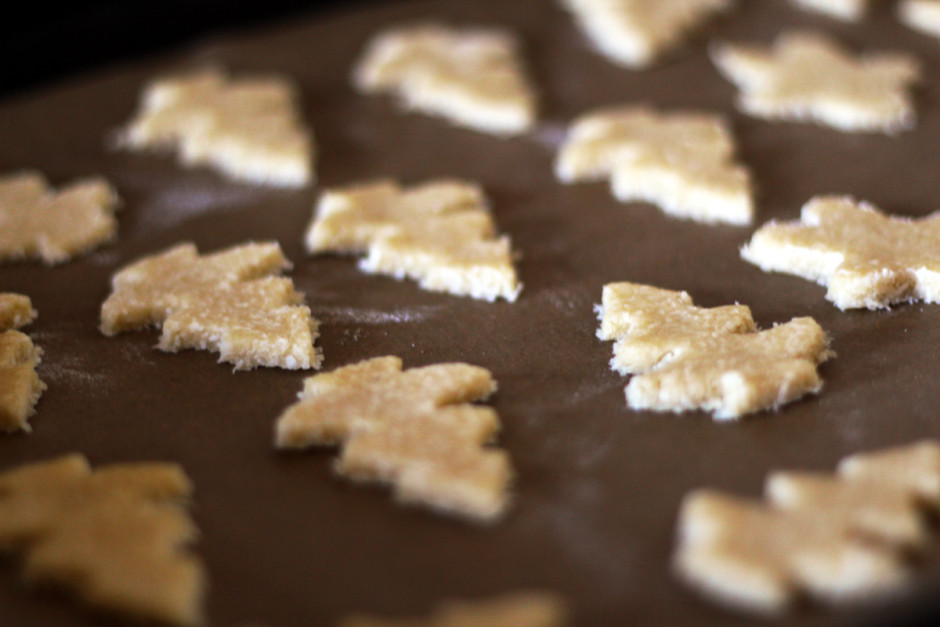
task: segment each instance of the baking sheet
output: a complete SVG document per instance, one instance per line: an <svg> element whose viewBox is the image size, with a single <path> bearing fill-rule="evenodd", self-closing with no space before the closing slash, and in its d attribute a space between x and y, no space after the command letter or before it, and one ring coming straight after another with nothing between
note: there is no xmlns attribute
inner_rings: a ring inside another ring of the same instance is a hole
<svg viewBox="0 0 940 627"><path fill-rule="evenodd" d="M420 616L442 598L479 598L522 588L562 592L571 602L574 625L751 625L758 621L704 600L672 576L669 566L677 508L684 493L701 485L756 496L768 471L782 468L830 470L846 454L938 436L940 307L915 304L878 312L840 312L823 299L825 289L796 278L766 274L739 259L738 248L765 219L794 219L803 203L817 193L849 193L895 213L919 217L940 207L940 43L906 30L881 6L861 25L847 25L793 9L784 1L746 2L651 71L626 72L597 55L554 2L529 0L468 2L442 0L386 3L293 19L271 27L206 39L194 46L81 77L0 103L0 170L39 168L56 184L96 172L110 178L124 200L118 242L53 270L30 262L0 266L0 289L29 294L41 317L27 330L45 353L40 375L48 384L30 434L0 437L0 470L78 450L97 465L121 461L168 460L180 462L197 485L193 513L202 534L196 546L209 571L208 613L212 624L326 625L353 611ZM325 370L375 356L395 353L410 367L457 359L490 368L501 388L492 401L504 424L498 443L508 451L517 473L514 505L505 521L487 528L393 504L385 489L356 487L333 475L331 450L283 454L272 448L274 418L295 398L307 373L267 370L235 373L207 352L156 352L154 331L105 338L97 330L98 309L109 291L109 276L122 265L186 239L209 251L251 240L277 239L295 265L290 274L321 324ZM748 304L760 326L812 315L831 336L836 358L822 366L823 394L731 424L717 424L706 414L665 415L629 411L622 397L626 380L608 369L611 345L596 339L595 306L605 283L621 279L688 291L699 305ZM383 176L410 183L440 176L464 177L484 185L500 228L523 255L517 267L525 288L516 304L493 304L420 291L413 283L361 274L352 259L304 256L301 239L319 189ZM171 157L109 152L104 138L133 113L142 84L157 74L210 62L241 72L284 72L297 81L318 142L320 186L292 192L232 183L207 170L182 170ZM555 182L550 165L567 121L591 107L628 102L726 113L759 189L755 227L708 226L669 218L650 205L619 205L603 183L567 186ZM824 30L856 49L903 49L920 56L927 79L916 91L918 126L898 136L850 135L808 125L766 123L734 112L735 89L715 73L704 52L708 37L766 42L793 26ZM391 99L357 96L348 85L348 68L370 34L386 24L433 18L460 24L500 24L518 31L542 101L538 131L508 140L457 128L431 116L403 115ZM75 607L63 594L27 591L9 560L0 569L0 624L25 627L122 624ZM808 606L774 625L834 625L890 622L940 593L940 560L934 547L918 571L910 595L892 604L838 611Z"/></svg>

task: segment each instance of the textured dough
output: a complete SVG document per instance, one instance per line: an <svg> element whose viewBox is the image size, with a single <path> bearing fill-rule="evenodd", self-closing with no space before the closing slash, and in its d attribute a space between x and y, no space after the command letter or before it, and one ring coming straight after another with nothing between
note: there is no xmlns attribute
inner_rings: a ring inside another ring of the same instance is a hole
<svg viewBox="0 0 940 627"><path fill-rule="evenodd" d="M6 292L7 293L0 292L0 332L19 328L33 321L37 317L37 312L33 309L30 298L24 295Z"/></svg>
<svg viewBox="0 0 940 627"><path fill-rule="evenodd" d="M46 386L39 378L36 369L41 360L42 351L34 345L29 336L15 330L35 319L36 313L29 298L23 295L11 293L0 293L0 430L10 432L19 430L31 431L27 419L35 413L35 406Z"/></svg>
<svg viewBox="0 0 940 627"><path fill-rule="evenodd" d="M207 69L189 74L156 80L145 87L139 112L118 135L118 145L135 150L175 148L182 163L189 166L208 165L235 179L276 186L301 187L314 182L315 143L312 134L302 123L295 86L284 77L270 76L232 79L219 69Z"/></svg>
<svg viewBox="0 0 940 627"><path fill-rule="evenodd" d="M847 197L826 196L813 198L802 207L800 220L791 222L770 222L757 230L741 252L743 258L764 270L793 274L828 286L827 298L840 309L862 308L875 309L887 307L894 303L919 301L940 303L940 211L918 220L887 216L870 204Z"/></svg>
<svg viewBox="0 0 940 627"><path fill-rule="evenodd" d="M367 272L415 279L425 289L492 301L498 298L514 301L522 288L513 267L509 237L495 235L496 227L482 191L478 186L464 181L440 179L405 188L392 181L383 180L339 189L327 190L321 197L306 235L307 252L367 253L360 263L360 268Z"/></svg>
<svg viewBox="0 0 940 627"><path fill-rule="evenodd" d="M687 293L630 283L612 283L604 286L599 339L616 341L610 367L621 374L634 374L626 389L627 404L633 409L677 412L698 409L713 411L716 419L734 419L744 414L780 406L810 393L818 392L823 384L815 367L830 356L827 335L812 318L797 318L764 331L757 331L748 306L736 305L708 309L696 307Z"/></svg>
<svg viewBox="0 0 940 627"><path fill-rule="evenodd" d="M339 473L358 481L378 481L391 484L398 501L421 504L483 522L499 518L508 505L508 485L512 475L507 453L485 446L499 431L499 419L493 409L469 404L486 398L497 389L488 370L463 363L441 364L402 371L402 361L396 357L379 357L307 378L298 402L283 412L276 424L276 445L280 448L303 448L315 445L342 445L342 451L336 466Z"/></svg>
<svg viewBox="0 0 940 627"><path fill-rule="evenodd" d="M158 349L173 352L186 348L219 351L220 360L234 364L236 370L265 366L292 369L318 368L323 358L313 346L318 334L318 324L289 278L272 276L291 266L276 242L246 244L201 256L192 243L182 243L164 252L141 259L118 272L112 279L112 293L101 307L101 331L108 336L153 325L163 326Z"/></svg>
<svg viewBox="0 0 940 627"><path fill-rule="evenodd" d="M572 13L595 47L613 62L630 68L637 69L648 67L663 53L678 46L689 31L694 30L714 14L730 9L734 3L729 0L561 0L561 4Z"/></svg>
<svg viewBox="0 0 940 627"><path fill-rule="evenodd" d="M360 615L347 617L339 623L339 627L561 627L567 623L568 612L566 603L556 595L537 591L510 593L496 598L471 601L446 601L439 604L432 615L425 619L397 619Z"/></svg>
<svg viewBox="0 0 940 627"><path fill-rule="evenodd" d="M151 619L170 624L187 626L203 624L202 596L205 585L204 569L198 559L183 547L196 537L197 531L183 506L193 489L183 470L175 464L159 463L116 464L92 471L83 455L74 454L49 461L28 465L0 474L0 548L22 555L25 578L33 582L51 582L72 590L90 605L138 618Z"/></svg>

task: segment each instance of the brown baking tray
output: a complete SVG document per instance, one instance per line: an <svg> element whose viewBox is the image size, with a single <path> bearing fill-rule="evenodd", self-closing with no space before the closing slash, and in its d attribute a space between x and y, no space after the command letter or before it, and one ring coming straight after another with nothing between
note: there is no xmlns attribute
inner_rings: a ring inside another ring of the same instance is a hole
<svg viewBox="0 0 940 627"><path fill-rule="evenodd" d="M798 11L783 1L745 2L654 68L640 73L619 69L594 52L554 1L442 1L378 2L291 17L271 25L211 37L146 59L127 61L0 102L0 171L39 168L57 185L88 174L103 174L114 183L124 201L118 242L59 267L20 262L0 267L0 288L30 295L41 317L27 330L46 353L39 373L49 386L32 420L33 434L0 437L0 470L74 451L84 452L95 465L121 461L169 460L181 463L197 485L193 513L202 535L195 547L209 569L208 614L213 625L327 626L351 611L420 616L443 598L478 598L526 588L557 591L570 600L574 625L753 625L762 621L703 600L669 572L677 507L685 492L704 485L756 497L768 470L787 468L830 470L846 454L940 435L940 306L913 304L882 311L840 312L823 299L825 289L797 278L763 273L740 259L737 251L758 225L771 218L792 219L814 193L849 193L899 215L922 216L940 207L940 43L905 29L880 5L861 25L847 25ZM205 251L264 238L278 240L295 266L290 273L321 325L325 370L375 356L398 354L408 367L458 359L491 369L501 388L491 401L504 423L498 443L510 453L517 475L514 504L505 520L489 528L393 504L386 489L355 487L333 475L331 450L284 454L272 448L273 420L294 398L306 373L269 369L235 373L207 352L156 352L153 331L104 338L96 326L112 273L128 262L187 239ZM596 339L595 306L605 283L621 279L688 291L699 305L748 304L762 327L809 314L829 332L837 357L822 366L824 392L773 412L722 425L704 413L657 414L628 411L622 395L626 380L607 368L612 346ZM409 183L441 176L468 178L485 186L498 223L522 255L518 267L525 288L516 304L483 302L421 291L412 283L361 274L349 258L304 256L301 239L320 189L380 177L394 177ZM105 138L133 112L142 85L154 76L209 62L240 72L282 72L295 78L319 145L319 186L292 192L231 182L206 169L182 170L171 157L110 152ZM759 190L755 227L708 226L669 218L651 205L616 203L604 183L563 186L552 178L552 158L567 121L591 107L628 102L727 114ZM705 53L708 38L770 42L778 32L795 26L824 30L856 49L903 49L919 56L927 78L916 91L918 126L897 136L852 135L803 124L770 124L734 112L735 89L716 74ZM541 118L536 133L502 140L401 111L391 99L359 96L349 87L348 68L369 35L385 25L418 19L507 26L522 35L527 63L541 93ZM923 611L940 592L940 557L934 548L919 566L909 595L892 602L839 610L809 605L770 623L777 626L887 624ZM62 594L27 590L12 560L0 562L0 624L21 627L124 624L77 607Z"/></svg>

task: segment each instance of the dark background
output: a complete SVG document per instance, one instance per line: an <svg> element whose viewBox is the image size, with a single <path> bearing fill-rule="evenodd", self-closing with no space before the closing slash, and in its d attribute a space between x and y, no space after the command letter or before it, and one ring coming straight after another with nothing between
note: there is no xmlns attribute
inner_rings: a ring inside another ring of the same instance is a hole
<svg viewBox="0 0 940 627"><path fill-rule="evenodd" d="M83 71L105 66L119 60L131 60L196 39L202 35L233 30L279 20L294 14L336 10L366 4L370 0L269 0L246 2L215 0L119 0L115 1L81 1L65 3L53 9L49 3L23 3L17 8L18 18L0 23L0 57L3 68L0 95L22 92Z"/></svg>

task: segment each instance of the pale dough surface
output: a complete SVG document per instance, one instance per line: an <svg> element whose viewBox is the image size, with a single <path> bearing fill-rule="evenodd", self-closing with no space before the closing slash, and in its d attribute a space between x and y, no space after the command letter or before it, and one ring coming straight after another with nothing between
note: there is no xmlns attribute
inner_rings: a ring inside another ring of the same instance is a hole
<svg viewBox="0 0 940 627"><path fill-rule="evenodd" d="M31 583L50 582L71 590L90 605L121 614L185 627L203 624L202 602L205 580L203 565L185 546L197 536L197 530L183 505L192 495L192 485L179 465L164 463L115 464L93 471L82 454L74 454L43 462L31 464L0 474L0 548L21 555L24 575Z"/></svg>
<svg viewBox="0 0 940 627"><path fill-rule="evenodd" d="M107 181L99 177L74 181L57 191L51 188L43 175L34 171L24 171L0 176L0 261L27 258L37 258L50 265L64 262L115 238L117 233L117 222L114 214L120 204L116 191Z"/></svg>
<svg viewBox="0 0 940 627"><path fill-rule="evenodd" d="M678 545L673 559L678 575L719 602L769 615L787 610L802 592L827 603L853 602L903 590L912 568L904 553L924 551L933 533L927 521L927 513L940 511L940 444L934 441L921 441L907 446L855 455L843 459L835 473L777 472L767 478L763 500L746 499L707 489L696 490L684 498L678 520Z"/></svg>
<svg viewBox="0 0 940 627"><path fill-rule="evenodd" d="M297 89L291 81L281 76L259 76L232 78L219 69L207 69L188 74L158 79L145 86L138 112L118 135L118 145L132 150L175 149L181 162L187 166L208 165L234 179L255 183L289 187L301 187L313 183L316 146L312 133L302 120Z"/></svg>
<svg viewBox="0 0 940 627"><path fill-rule="evenodd" d="M858 21L864 17L873 0L790 0L793 4L801 8L827 15L831 17L845 21L854 22Z"/></svg>
<svg viewBox="0 0 940 627"><path fill-rule="evenodd" d="M33 321L37 315L28 296L12 293L0 293L0 431L31 431L27 419L35 413L35 406L46 387L45 383L39 379L36 368L41 361L42 350L35 346L28 335L15 330Z"/></svg>
<svg viewBox="0 0 940 627"><path fill-rule="evenodd" d="M693 31L715 14L731 9L735 4L730 0L561 0L561 4L572 13L578 24L596 48L613 62L632 69L641 69L650 66L664 53L680 45L689 32Z"/></svg>
<svg viewBox="0 0 940 627"><path fill-rule="evenodd" d="M368 43L353 72L353 84L358 90L369 94L390 92L397 95L406 108L444 117L454 123L481 131L507 136L526 132L533 126L536 118L536 101L535 90L525 72L516 37L508 31L496 28L454 28L441 24L428 23L390 28L375 35Z"/></svg>
<svg viewBox="0 0 940 627"><path fill-rule="evenodd" d="M562 627L567 624L568 609L565 602L556 595L537 591L525 591L506 594L499 597L476 600L449 600L440 603L429 617L396 619L362 615L349 616L340 622L339 627Z"/></svg>
<svg viewBox="0 0 940 627"><path fill-rule="evenodd" d="M897 6L898 18L907 26L928 35L940 38L940 0L902 0Z"/></svg>
<svg viewBox="0 0 940 627"><path fill-rule="evenodd" d="M574 120L556 158L555 171L557 178L566 183L609 178L614 195L623 202L645 201L659 205L668 215L710 223L721 222L742 225L750 223L754 211L750 178L747 169L734 162L735 142L723 118L713 114L686 112L660 113L644 107L626 105L589 112Z"/></svg>
<svg viewBox="0 0 940 627"><path fill-rule="evenodd" d="M318 368L323 358L314 347L319 325L290 279L275 275L291 266L276 242L252 242L202 256L192 243L184 243L132 263L113 276L111 294L101 306L101 331L109 336L154 325L163 327L158 348L172 353L185 348L218 351L222 361L234 364L236 371L260 366L300 369Z"/></svg>
<svg viewBox="0 0 940 627"><path fill-rule="evenodd" d="M739 88L738 107L747 114L766 119L814 122L846 132L874 132L895 133L913 128L916 122L916 113L908 89L920 77L920 64L910 54L896 52L867 52L861 55L854 55L828 36L808 31L790 31L779 35L772 47L722 43L711 47L711 58L718 70Z"/></svg>
<svg viewBox="0 0 940 627"><path fill-rule="evenodd" d="M768 223L757 230L740 252L743 258L764 270L793 274L828 286L826 297L840 309L866 308L871 309L885 308L896 303L919 301L934 303L940 302L940 212L914 219L886 215L872 205L849 197L824 196L811 199L803 206L799 221Z"/></svg>
<svg viewBox="0 0 940 627"><path fill-rule="evenodd" d="M522 288L515 271L509 237L496 235L496 226L482 188L470 182L450 179L438 179L408 187L389 180L381 180L327 191L321 195L306 234L306 249L312 253L332 252L365 255L359 265L363 271L417 280L422 288L491 301L500 298L514 302Z"/></svg>
<svg viewBox="0 0 940 627"><path fill-rule="evenodd" d="M504 513L509 503L508 486L512 476L508 453L485 445L493 440L501 425L494 409L470 403L488 398L497 388L488 370L461 363L442 364L403 370L400 358L390 356L371 359L308 378L298 400L277 419L275 444L280 448L304 448L316 445L342 445L336 468L339 473L357 481L376 481L391 484L398 501L418 504L481 522L496 520Z"/></svg>
<svg viewBox="0 0 940 627"><path fill-rule="evenodd" d="M696 307L687 293L625 282L604 285L599 339L615 341L611 368L620 373L633 375L626 389L627 404L633 409L677 412L699 409L713 412L716 419L735 419L745 414L775 408L821 389L822 383L816 366L831 355L826 334L811 317L797 318L768 330L758 331L747 306L740 305L706 308Z"/></svg>

